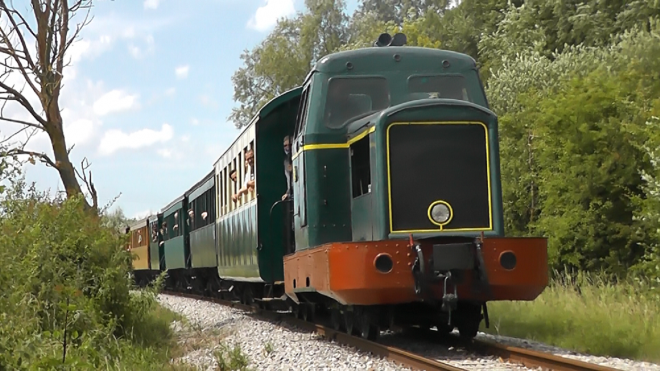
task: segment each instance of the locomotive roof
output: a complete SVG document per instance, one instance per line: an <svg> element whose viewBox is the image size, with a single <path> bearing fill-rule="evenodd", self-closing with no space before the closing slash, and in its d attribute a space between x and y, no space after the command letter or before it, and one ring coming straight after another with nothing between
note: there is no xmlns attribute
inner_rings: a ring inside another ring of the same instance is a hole
<svg viewBox="0 0 660 371"><path fill-rule="evenodd" d="M428 60L441 62L445 58L455 63L459 63L469 68L476 68L476 61L468 55L452 51L439 49L409 46L391 46L387 47L370 47L333 53L323 57L318 61L314 67L314 71L334 73L345 71L347 62L351 62L354 66L354 70L373 70L377 62L379 70L389 67L395 69L400 68L395 64L383 64L383 57L392 58L396 53L400 56L402 62L411 57L414 61L421 61Z"/></svg>

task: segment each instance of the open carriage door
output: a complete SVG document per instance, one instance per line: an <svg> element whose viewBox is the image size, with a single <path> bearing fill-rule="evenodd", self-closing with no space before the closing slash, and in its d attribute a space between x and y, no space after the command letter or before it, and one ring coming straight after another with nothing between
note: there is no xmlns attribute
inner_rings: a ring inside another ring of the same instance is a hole
<svg viewBox="0 0 660 371"><path fill-rule="evenodd" d="M309 103L310 80L303 89L296 119L296 125L294 133L292 146L293 160L293 190L294 196L293 209L293 213L295 229L295 249L298 250L306 248L308 244L307 221L307 207L305 165L305 154L303 150L304 142L304 136Z"/></svg>

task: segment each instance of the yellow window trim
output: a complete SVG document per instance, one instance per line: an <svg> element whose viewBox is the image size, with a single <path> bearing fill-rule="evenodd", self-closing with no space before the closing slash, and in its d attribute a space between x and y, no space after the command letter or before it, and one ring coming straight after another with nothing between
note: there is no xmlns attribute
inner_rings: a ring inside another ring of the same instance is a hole
<svg viewBox="0 0 660 371"><path fill-rule="evenodd" d="M318 144L304 145L301 150L292 155L292 159L294 159L300 155L304 151L316 150L323 149L347 149L354 143L362 139L368 135L375 132L375 126L362 132L353 138L352 138L345 143Z"/></svg>

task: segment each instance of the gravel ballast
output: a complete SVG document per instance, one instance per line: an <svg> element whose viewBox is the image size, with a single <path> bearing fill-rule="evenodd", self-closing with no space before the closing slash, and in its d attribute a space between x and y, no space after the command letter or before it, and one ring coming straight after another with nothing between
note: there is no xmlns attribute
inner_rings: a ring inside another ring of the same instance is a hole
<svg viewBox="0 0 660 371"><path fill-rule="evenodd" d="M178 363L185 363L203 370L212 370L217 367L218 353L222 350L226 355L237 345L244 358L233 356L242 360L252 370L405 370L409 369L382 358L322 339L317 335L282 324L276 324L250 317L240 310L205 301L162 294L157 297L162 305L186 318L187 324L173 323L185 355L171 361ZM383 337L385 343L412 351L417 354L469 370L528 370L520 365L505 363L495 357L483 357L439 345L407 340L406 344L397 344L395 339L386 340L388 336ZM549 352L558 355L623 370L641 370L660 371L660 365L615 358L590 356L571 352L539 343L525 340L479 333L478 338L506 344Z"/></svg>
<svg viewBox="0 0 660 371"><path fill-rule="evenodd" d="M192 328L186 328L180 324L175 324L175 331L185 333L184 340L195 344L190 352L173 362L181 362L196 366L203 370L214 370L218 363L214 354L223 344L231 350L237 344L249 361L249 369L256 370L379 370L385 371L396 370L407 370L392 362L344 347L338 344L319 339L317 335L284 327L249 317L239 310L204 301L167 295L159 295L158 300L165 307L186 317Z"/></svg>

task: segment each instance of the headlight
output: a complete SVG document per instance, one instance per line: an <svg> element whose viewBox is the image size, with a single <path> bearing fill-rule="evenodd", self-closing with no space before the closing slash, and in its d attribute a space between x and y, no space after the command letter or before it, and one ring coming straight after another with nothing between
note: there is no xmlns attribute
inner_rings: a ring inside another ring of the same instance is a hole
<svg viewBox="0 0 660 371"><path fill-rule="evenodd" d="M445 223L449 220L451 216L451 212L449 208L446 204L442 203L438 203L431 208L431 218L436 222L441 224Z"/></svg>

